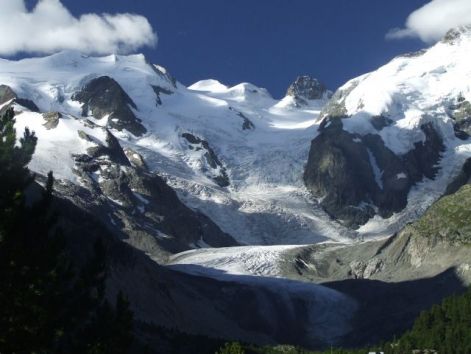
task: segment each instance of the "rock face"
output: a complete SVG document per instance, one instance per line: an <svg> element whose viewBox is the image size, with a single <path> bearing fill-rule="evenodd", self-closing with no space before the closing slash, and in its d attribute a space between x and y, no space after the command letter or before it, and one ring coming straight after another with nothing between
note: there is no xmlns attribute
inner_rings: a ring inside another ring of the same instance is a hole
<svg viewBox="0 0 471 354"><path fill-rule="evenodd" d="M36 104L32 101L28 99L21 98L8 86L4 85L0 85L0 105L4 104L11 101L11 103L3 107L0 111L0 115L13 104L15 103L19 105L28 109L33 112L40 112L40 111Z"/></svg>
<svg viewBox="0 0 471 354"><path fill-rule="evenodd" d="M8 86L4 85L0 85L0 105L1 105L7 102L16 98L17 98L17 96L15 92Z"/></svg>
<svg viewBox="0 0 471 354"><path fill-rule="evenodd" d="M75 172L80 179L81 186L66 183L59 186L61 194L68 197L77 205L94 214L115 233L124 237L135 247L148 253L158 260L165 260L166 254L179 252L193 248L208 245L217 247L238 245L233 238L223 232L206 216L190 209L182 204L173 190L157 175L148 172L141 156L130 150L124 151L116 138L107 130L106 145L101 144L92 137L81 131L81 137L95 145L87 149L87 154L75 155Z"/></svg>
<svg viewBox="0 0 471 354"><path fill-rule="evenodd" d="M229 110L236 112L237 116L238 116L243 119L242 128L242 130L251 130L255 129L255 126L251 120L242 113L243 112L238 111L232 107L229 107Z"/></svg>
<svg viewBox="0 0 471 354"><path fill-rule="evenodd" d="M156 95L156 104L158 105L162 105L161 95L163 94L165 95L169 95L173 94L173 92L167 89L157 86L152 86L152 88Z"/></svg>
<svg viewBox="0 0 471 354"><path fill-rule="evenodd" d="M307 105L308 101L313 100L318 100L324 98L328 93L327 88L320 82L316 79L306 75L302 76L299 76L295 81L288 89L286 95L294 97L297 103L301 105Z"/></svg>
<svg viewBox="0 0 471 354"><path fill-rule="evenodd" d="M82 114L85 118L90 112L96 119L101 119L107 116L108 118L107 126L119 130L125 129L137 136L144 134L146 130L135 115L131 108L137 110L136 105L128 95L115 80L107 76L103 76L92 80L80 91L74 94L71 98L82 103Z"/></svg>
<svg viewBox="0 0 471 354"><path fill-rule="evenodd" d="M454 122L454 127L456 136L462 139L466 139L470 136L471 132L471 103L465 99L461 94L457 97L455 105L454 103L450 108L450 115Z"/></svg>
<svg viewBox="0 0 471 354"><path fill-rule="evenodd" d="M48 130L53 129L54 129L58 126L59 122L59 119L62 118L62 114L59 112L46 112L48 113L43 113L43 117L46 122L45 121L44 125Z"/></svg>
<svg viewBox="0 0 471 354"><path fill-rule="evenodd" d="M228 177L226 169L223 165L214 151L210 146L208 142L189 133L183 133L182 136L186 141L189 149L196 152L200 152L201 156L200 160L201 166L201 171L206 175L217 183L221 187L226 187L230 185L229 177Z"/></svg>
<svg viewBox="0 0 471 354"><path fill-rule="evenodd" d="M388 217L404 208L407 203L407 196L411 187L425 177L433 179L437 172L436 164L439 160L444 147L441 139L431 124L424 124L421 128L426 140L415 144L415 148L404 155L398 156L388 149L379 135L371 134L362 135L349 133L343 129L342 118L326 118L319 128L320 133L312 142L308 161L304 174L304 181L306 186L316 198L322 198L321 205L331 216L344 222L347 226L356 227L365 223L377 212L381 217Z"/></svg>
<svg viewBox="0 0 471 354"><path fill-rule="evenodd" d="M455 44L464 33L471 33L471 25L466 25L468 26L462 26L449 30L443 38L442 41L444 43L451 44L451 45Z"/></svg>

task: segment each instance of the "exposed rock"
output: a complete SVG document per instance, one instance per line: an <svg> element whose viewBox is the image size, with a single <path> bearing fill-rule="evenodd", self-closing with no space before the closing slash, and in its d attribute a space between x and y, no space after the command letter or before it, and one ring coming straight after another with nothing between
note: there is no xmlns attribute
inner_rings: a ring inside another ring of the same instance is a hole
<svg viewBox="0 0 471 354"><path fill-rule="evenodd" d="M127 155L131 155L131 160L143 162L142 157L135 157L136 153L130 150L125 153L118 140L107 130L107 146L103 146L100 142L92 140L95 146L88 149L86 155L75 155L75 172L79 177L85 189L79 193L73 189L64 188L63 192L70 196L76 204L86 206L92 200L96 208L96 213L102 222L129 239L129 243L157 258L165 256L165 252L170 253L180 252L200 245L209 245L214 247L229 246L238 244L232 237L224 233L206 216L190 209L180 202L175 192L158 175L149 173L146 169L129 162Z"/></svg>
<svg viewBox="0 0 471 354"><path fill-rule="evenodd" d="M376 116L371 118L370 121L373 126L376 130L380 131L386 127L391 125L393 122L392 120L382 115L378 116Z"/></svg>
<svg viewBox="0 0 471 354"><path fill-rule="evenodd" d="M157 105L162 105L161 94L169 95L173 94L173 92L169 90L158 86L153 86L153 85L151 86L155 93L157 97L156 98Z"/></svg>
<svg viewBox="0 0 471 354"><path fill-rule="evenodd" d="M20 98L18 96L9 86L5 85L0 85L0 105L4 104L10 101L12 102L8 105L1 108L0 114L3 114L4 111L10 107L15 103L23 107L28 109L33 112L39 113L40 111L36 104L32 101L28 99Z"/></svg>
<svg viewBox="0 0 471 354"><path fill-rule="evenodd" d="M464 164L461 171L447 187L445 194L445 195L449 195L457 192L463 185L471 183L471 158L468 158Z"/></svg>
<svg viewBox="0 0 471 354"><path fill-rule="evenodd" d="M17 98L17 96L16 94L9 86L5 85L0 85L0 105L4 104L7 102Z"/></svg>
<svg viewBox="0 0 471 354"><path fill-rule="evenodd" d="M443 43L451 44L452 45L456 43L459 38L465 33L467 33L471 32L471 25L467 25L469 26L462 26L449 30L445 35L442 40Z"/></svg>
<svg viewBox="0 0 471 354"><path fill-rule="evenodd" d="M471 134L471 103L465 99L461 94L457 99L455 104L450 107L450 115L454 122L454 127L455 133L457 137L464 140L468 138Z"/></svg>
<svg viewBox="0 0 471 354"><path fill-rule="evenodd" d="M102 127L93 122L89 119L82 119L83 124L87 127L92 129L97 128L102 128Z"/></svg>
<svg viewBox="0 0 471 354"><path fill-rule="evenodd" d="M358 86L359 82L358 80L354 80L350 82L348 87L341 88L336 91L327 104L323 109L319 117L342 118L347 117L347 112L345 104L345 100L348 95Z"/></svg>
<svg viewBox="0 0 471 354"><path fill-rule="evenodd" d="M242 115L241 117L245 120L244 121L242 127L243 130L251 130L255 129L255 126L249 119Z"/></svg>
<svg viewBox="0 0 471 354"><path fill-rule="evenodd" d="M149 64L156 73L162 78L170 83L173 87L173 88L177 88L177 81L168 71L168 70L161 66L153 64Z"/></svg>
<svg viewBox="0 0 471 354"><path fill-rule="evenodd" d="M287 91L287 95L294 97L297 103L301 105L306 105L309 100L318 100L326 97L328 94L327 88L320 82L316 79L306 75L297 77L297 78L293 84L291 84Z"/></svg>
<svg viewBox="0 0 471 354"><path fill-rule="evenodd" d="M340 119L331 119L329 125L321 125L321 133L312 143L309 158L304 175L304 179L306 186L315 197L322 198L321 205L331 216L344 221L349 227L365 223L370 217L374 215L374 211L368 205L360 206L362 202L368 203L372 201L373 194L377 188L372 169L370 165L368 152L365 146L356 142L359 137L344 131Z"/></svg>
<svg viewBox="0 0 471 354"><path fill-rule="evenodd" d="M33 112L40 113L40 110L34 102L28 99L18 98L14 100L14 102L23 107Z"/></svg>
<svg viewBox="0 0 471 354"><path fill-rule="evenodd" d="M104 153L109 156L112 161L121 165L128 166L130 166L130 163L126 155L119 142L113 134L108 130L106 130L107 136L106 134L107 151Z"/></svg>
<svg viewBox="0 0 471 354"><path fill-rule="evenodd" d="M416 143L414 149L402 156L396 156L391 150L387 148L379 135L369 134L362 136L344 131L341 118L326 118L320 125L320 133L312 142L311 148L304 175L305 184L314 196L321 199L321 206L333 217L340 220L347 226L356 227L367 222L376 212L383 217L390 217L392 213L401 211L407 204L407 196L412 185L420 181L425 177L433 179L437 172L437 164L444 149L442 140L431 124L424 124L421 128L426 138L424 142Z"/></svg>
<svg viewBox="0 0 471 354"><path fill-rule="evenodd" d="M367 279L379 272L380 272L383 265L383 260L375 258L377 259L372 259L368 261L354 261L350 263L350 273L353 278L358 279Z"/></svg>
<svg viewBox="0 0 471 354"><path fill-rule="evenodd" d="M79 137L84 140L90 142L95 142L95 140L94 138L83 131L82 130L78 130L77 132Z"/></svg>
<svg viewBox="0 0 471 354"><path fill-rule="evenodd" d="M148 167L144 159L140 154L133 150L129 148L124 148L124 152L127 158L133 167L144 170L144 171L148 171Z"/></svg>
<svg viewBox="0 0 471 354"><path fill-rule="evenodd" d="M202 158L204 159L202 167L202 172L206 174L210 178L214 180L220 187L226 187L230 185L229 178L226 169L221 162L212 148L210 147L208 142L204 140L189 133L183 133L182 136L189 144L189 148L198 151L202 151Z"/></svg>
<svg viewBox="0 0 471 354"><path fill-rule="evenodd" d="M414 183L420 182L425 177L430 179L434 179L439 169L437 165L440 160L442 153L446 150L442 139L430 122L421 126L421 129L425 136L425 141L416 143L414 145L414 149L408 152L403 158L405 166L408 172L408 175Z"/></svg>
<svg viewBox="0 0 471 354"><path fill-rule="evenodd" d="M243 114L243 113L236 110L232 107L229 107L229 110L236 112L237 115L243 119L242 129L245 130L251 130L255 129L255 126L252 121Z"/></svg>
<svg viewBox="0 0 471 354"><path fill-rule="evenodd" d="M121 131L125 129L137 136L144 134L146 130L135 115L131 108L138 110L136 105L128 95L115 80L107 76L103 76L92 80L79 92L75 93L71 98L82 103L82 115L85 117L91 113L96 119L101 119L106 116L108 117L107 126Z"/></svg>
<svg viewBox="0 0 471 354"><path fill-rule="evenodd" d="M48 112L46 113L41 114L46 122L46 123L42 124L49 130L54 129L58 126L59 122L59 119L62 118L62 114L59 112Z"/></svg>
<svg viewBox="0 0 471 354"><path fill-rule="evenodd" d="M412 58L419 57L426 53L428 51L425 49L421 49L419 50L403 54L398 56L398 58Z"/></svg>

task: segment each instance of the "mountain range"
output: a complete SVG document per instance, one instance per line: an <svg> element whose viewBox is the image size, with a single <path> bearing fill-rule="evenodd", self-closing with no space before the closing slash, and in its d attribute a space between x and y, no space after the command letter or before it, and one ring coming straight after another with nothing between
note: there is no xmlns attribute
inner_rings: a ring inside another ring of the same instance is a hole
<svg viewBox="0 0 471 354"><path fill-rule="evenodd" d="M184 332L265 344L287 343L316 348L332 344L361 345L388 339L408 328L419 312L471 282L469 208L471 109L471 27L452 29L442 40L428 49L400 56L375 71L351 80L334 92L312 77L298 76L281 100L273 98L267 90L245 82L230 88L215 80L203 80L186 88L163 67L149 63L143 55L94 57L68 51L45 57L13 61L0 59L0 113L12 106L16 112L16 131L29 127L39 137L36 152L29 166L42 179L52 169L56 178L57 201L64 213L63 225L74 232L74 252L79 259L97 237L106 237L110 251L109 296L125 291L139 324L141 338L152 338L152 325L176 328Z"/></svg>

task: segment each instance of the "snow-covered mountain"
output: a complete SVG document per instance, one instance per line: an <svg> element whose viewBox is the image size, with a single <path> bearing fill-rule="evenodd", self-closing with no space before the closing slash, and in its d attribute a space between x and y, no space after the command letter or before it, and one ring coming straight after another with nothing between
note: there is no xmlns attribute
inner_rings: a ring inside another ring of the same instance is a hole
<svg viewBox="0 0 471 354"><path fill-rule="evenodd" d="M330 220L311 198L304 186L302 176L310 141L317 128L319 113L328 100L327 95L315 100L306 99L301 108L295 95L289 95L280 101L273 99L267 91L246 83L229 88L213 80L199 82L187 88L174 80L163 68L149 64L142 55L127 56L89 57L73 52L64 52L48 57L14 61L0 60L0 111L13 106L16 112L16 127L19 133L27 126L40 138L30 168L43 175L52 169L59 180L55 185L55 192L99 219L114 234L144 253L120 251L111 255L116 262L111 269L109 289L121 289L128 295L138 320L153 324L175 327L194 333L269 343L275 340L312 345L316 343L335 342L350 329L350 322L357 305L350 297L322 286L277 278L276 270L258 274L274 276L261 279L250 276L254 266L242 274L229 274L188 265L185 257L181 263L170 255L190 249L235 246L239 243L262 244L319 242L328 238L349 240L350 231ZM261 320L256 329L239 315L248 309ZM268 268L287 247L276 247L266 259ZM265 249L254 248L246 256L250 265ZM246 248L232 248L235 261ZM159 266L171 262L170 269Z"/></svg>
<svg viewBox="0 0 471 354"><path fill-rule="evenodd" d="M471 153L469 139L471 116L471 67L469 63L471 52L471 28L465 27L449 32L445 38L430 49L398 57L379 69L348 82L338 90L321 114L321 122L317 137L313 140L304 180L312 193L322 199L321 204L331 215L349 225L356 226L364 224L376 214L391 219L385 223L395 223L401 218L408 218L416 213L420 213L442 194L453 176L458 173L465 160ZM379 224L385 224L381 218L377 217L358 231L365 236Z"/></svg>
<svg viewBox="0 0 471 354"><path fill-rule="evenodd" d="M310 140L316 133L319 114L328 99L327 95L315 100L306 100L302 107L298 107L295 95L288 95L280 101L273 99L267 91L247 83L229 88L213 80L199 82L187 88L175 81L163 68L151 65L140 55L129 56L87 57L75 52L64 52L49 57L12 61L0 60L0 83L7 86L17 97L34 102L40 112L58 112L60 117L52 129L44 125L46 117L22 107L23 113L17 116L19 130L28 125L40 137L37 150L30 167L42 175L52 168L56 177L67 180L77 185L84 185L83 174L77 173L77 162L71 155L87 154L87 150L97 143L105 145L106 133L102 128L107 126L125 150L129 149L142 158L149 170L165 178L187 205L204 213L240 242L250 244L289 244L310 243L328 239L346 239L355 233L338 225L323 212L311 198L302 181L304 165L307 160ZM7 105L11 96L5 96L0 103ZM99 176L94 170L92 177L100 181Z"/></svg>
<svg viewBox="0 0 471 354"><path fill-rule="evenodd" d="M450 31L445 38L430 49L396 58L378 70L347 82L334 95L316 80L302 75L293 83L282 100L274 99L266 90L245 82L230 88L215 80L204 80L185 88L162 67L148 63L142 55L93 57L65 51L48 57L12 61L0 59L0 113L9 107L15 107L18 132L28 126L40 138L30 168L43 176L51 169L59 180L55 187L58 194L99 219L114 234L142 252L132 253L132 267L120 265L113 269L113 286L127 290L140 320L179 327L199 333L226 336L229 331L244 339L300 341L283 330L309 309L310 314L296 324L308 330L301 339L311 346L315 341L335 341L350 330L351 316L358 304L340 287L334 291L323 286L280 279L294 272L337 281L367 269L377 271L383 263L367 263L364 258L371 246L347 247L351 240L388 237L422 214L435 201L440 198L471 155L471 65L471 27ZM257 315L265 321L259 329L247 328L238 311L254 298ZM325 250L348 254L347 261L316 252ZM194 325L204 312L214 316L208 323ZM337 277L328 278L324 269L334 270ZM215 298L220 307L210 310ZM300 245L320 243L312 248ZM338 264L331 268L333 258Z"/></svg>
<svg viewBox="0 0 471 354"><path fill-rule="evenodd" d="M349 81L332 96L315 78L299 77L288 90L287 96L280 100L273 99L266 90L247 83L228 87L214 80L201 81L187 88L176 81L164 68L149 64L142 55L126 56L90 57L74 52L64 52L49 57L12 61L0 60L0 84L6 85L0 103L6 106L15 95L18 105L28 106L18 118L18 129L28 125L39 137L39 144L31 168L43 174L52 169L56 176L78 185L83 184L83 174L77 173L77 162L71 155L86 154L88 149L98 143L106 145L106 133L101 127L107 127L125 149L166 180L186 205L207 215L223 230L243 244L304 244L327 240L346 241L359 235L366 237L389 235L422 212L441 195L452 177L471 153L468 141L471 70L468 63L471 46L471 34L467 27L449 33L444 40L428 50L396 58L378 70ZM35 112L59 112L56 123L44 126L49 116ZM330 217L343 221L346 226L362 225L376 214L380 214L356 231L341 225ZM99 179L96 171L92 178Z"/></svg>

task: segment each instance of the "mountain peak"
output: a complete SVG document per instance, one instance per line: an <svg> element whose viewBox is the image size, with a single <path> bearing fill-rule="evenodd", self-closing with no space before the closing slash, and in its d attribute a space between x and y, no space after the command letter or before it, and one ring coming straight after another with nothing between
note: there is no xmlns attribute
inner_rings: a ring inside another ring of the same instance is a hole
<svg viewBox="0 0 471 354"><path fill-rule="evenodd" d="M287 96L294 97L298 104L307 104L307 101L312 100L316 100L324 98L328 93L328 91L324 84L315 78L307 75L298 76L294 82L290 86L287 91Z"/></svg>
<svg viewBox="0 0 471 354"><path fill-rule="evenodd" d="M224 92L228 90L228 87L217 80L212 79L208 79L206 80L202 80L195 83L188 87L189 89L197 91L218 92Z"/></svg>
<svg viewBox="0 0 471 354"><path fill-rule="evenodd" d="M453 44L459 39L463 38L464 35L470 38L471 38L471 23L470 25L460 26L449 30L444 37L443 36L442 42L446 43Z"/></svg>

